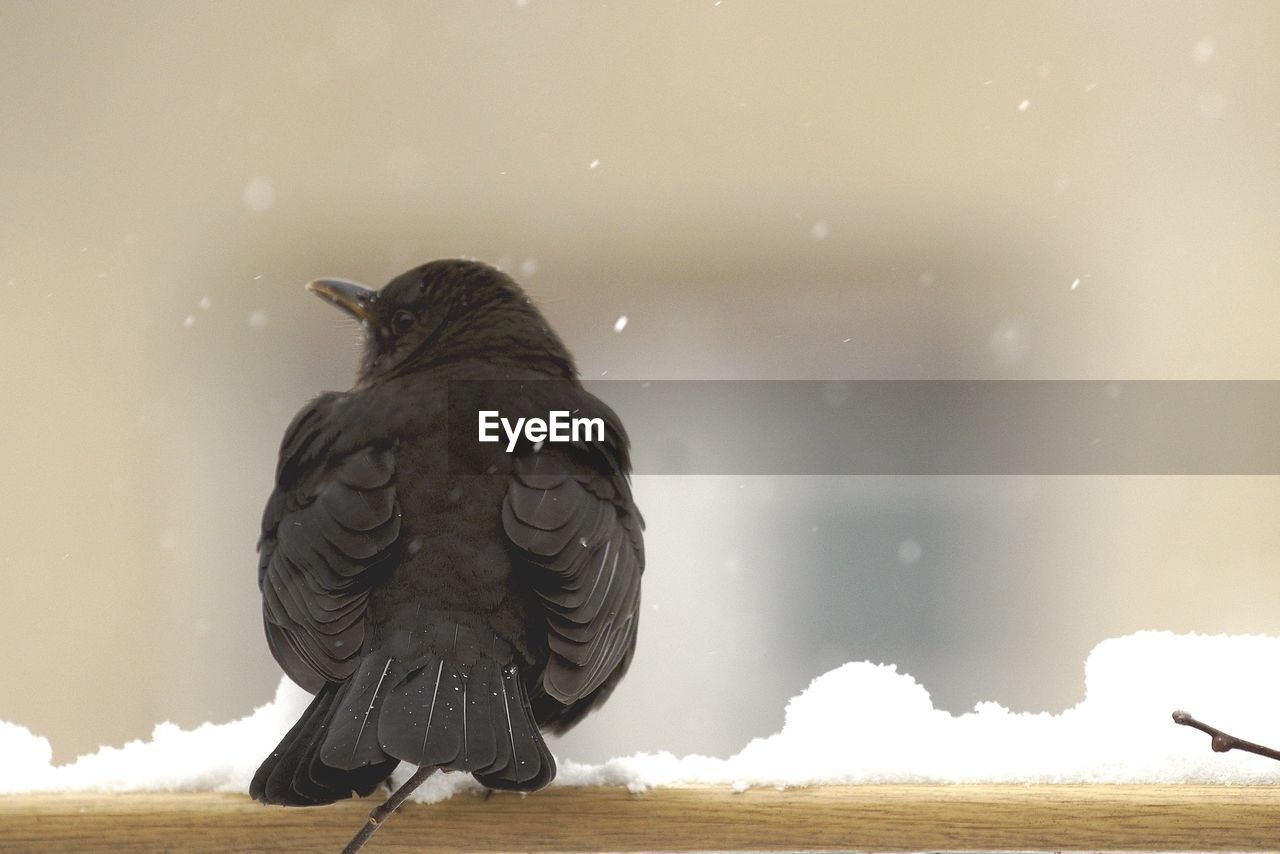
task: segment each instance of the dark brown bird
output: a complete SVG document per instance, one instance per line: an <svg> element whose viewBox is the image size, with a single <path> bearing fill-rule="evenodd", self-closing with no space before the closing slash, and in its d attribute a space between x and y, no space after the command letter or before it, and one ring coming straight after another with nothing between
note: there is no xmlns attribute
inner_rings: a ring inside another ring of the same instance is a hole
<svg viewBox="0 0 1280 854"><path fill-rule="evenodd" d="M608 697L631 663L637 634L643 554L642 520L630 492L628 439L616 414L581 387L571 355L518 285L498 270L469 261L443 260L409 270L376 292L339 280L318 280L307 287L360 321L366 336L356 383L349 392L321 394L295 417L282 442L274 489L263 516L259 569L265 630L273 655L290 678L316 696L309 708L257 771L250 794L268 804L315 805L372 792L402 760L419 767L418 781L434 768L470 772L487 788L533 791L552 781L556 767L540 733L566 731ZM572 442L521 442L514 451L477 441L477 410L495 410L512 419L561 410L604 420L604 436Z"/></svg>

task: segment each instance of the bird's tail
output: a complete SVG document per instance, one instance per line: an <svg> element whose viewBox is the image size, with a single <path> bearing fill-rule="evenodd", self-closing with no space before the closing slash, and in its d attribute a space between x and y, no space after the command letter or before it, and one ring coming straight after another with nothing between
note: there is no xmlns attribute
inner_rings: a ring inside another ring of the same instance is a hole
<svg viewBox="0 0 1280 854"><path fill-rule="evenodd" d="M327 686L254 777L250 794L266 803L318 804L369 792L403 760L417 766L469 772L488 788L530 791L542 788L555 777L555 763L539 731L510 645L488 633L443 621L412 635L396 631L396 641L366 655L348 683Z"/></svg>
<svg viewBox="0 0 1280 854"><path fill-rule="evenodd" d="M547 785L556 774L555 762L539 731L512 648L490 632L475 630L442 620L418 635L402 659L391 658L382 698L370 699L370 716L377 719L377 744L385 754L418 765L472 773L487 788L532 791Z"/></svg>
<svg viewBox="0 0 1280 854"><path fill-rule="evenodd" d="M259 768L250 785L250 796L264 803L292 806L307 806L327 804L351 797L353 792L362 796L370 794L398 765L398 760L392 759L345 768L327 764L320 756L322 746L331 729L334 714L345 685L329 683L319 692L303 715Z"/></svg>

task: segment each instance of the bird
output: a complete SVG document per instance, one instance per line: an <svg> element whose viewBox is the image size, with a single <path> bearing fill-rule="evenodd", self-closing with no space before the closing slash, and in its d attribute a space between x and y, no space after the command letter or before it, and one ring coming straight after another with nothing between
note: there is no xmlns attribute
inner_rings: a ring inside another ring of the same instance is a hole
<svg viewBox="0 0 1280 854"><path fill-rule="evenodd" d="M315 697L251 780L250 795L265 804L315 806L373 793L403 761L419 768L389 803L435 770L467 772L489 790L535 791L553 781L557 765L542 736L566 732L608 699L635 657L644 565L644 521L632 495L629 437L615 412L582 387L573 357L535 304L509 275L478 261L442 259L414 267L375 291L343 279L315 279L307 289L359 321L363 340L354 384L349 391L322 393L301 409L285 432L259 538L258 578L267 646L288 677ZM521 418L559 410L601 420L604 430L568 441L480 442L475 424L481 409ZM373 829L389 814L375 810Z"/></svg>

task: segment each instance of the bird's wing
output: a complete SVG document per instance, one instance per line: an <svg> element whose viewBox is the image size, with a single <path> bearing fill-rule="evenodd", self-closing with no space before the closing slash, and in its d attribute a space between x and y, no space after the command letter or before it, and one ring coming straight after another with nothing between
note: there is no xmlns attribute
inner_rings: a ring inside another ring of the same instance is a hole
<svg viewBox="0 0 1280 854"><path fill-rule="evenodd" d="M291 424L282 443L276 485L264 512L259 552L259 578L267 638L273 655L292 680L315 693L327 682L344 681L355 671L364 639L366 606L369 592L396 546L402 519L396 493L394 451L389 444L370 443L363 446L335 448L339 435L335 411L344 405L343 395L327 394L305 407Z"/></svg>
<svg viewBox="0 0 1280 854"><path fill-rule="evenodd" d="M507 536L529 566L531 584L543 603L548 626L549 661L543 676L542 691L567 706L595 692L628 659L635 642L644 559L641 517L632 500L627 474L625 435L583 450L548 444L539 452L517 457L503 508L503 525Z"/></svg>

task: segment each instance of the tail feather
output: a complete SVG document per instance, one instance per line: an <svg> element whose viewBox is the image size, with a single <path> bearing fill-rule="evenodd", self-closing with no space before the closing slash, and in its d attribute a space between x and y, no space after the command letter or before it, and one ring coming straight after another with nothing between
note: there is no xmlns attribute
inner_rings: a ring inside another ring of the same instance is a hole
<svg viewBox="0 0 1280 854"><path fill-rule="evenodd" d="M357 794L368 795L402 760L417 766L471 772L487 788L532 791L547 785L556 775L555 762L539 731L511 646L493 635L443 621L412 637L365 655L352 679L342 684L326 683L304 714L259 769L249 789L252 796L266 803L293 805L327 804Z"/></svg>
<svg viewBox="0 0 1280 854"><path fill-rule="evenodd" d="M534 722L529 702L514 664L504 668L494 660L482 660L468 667L442 659L429 660L390 691L379 718L379 741L388 754L413 764L474 773L478 781L490 788L530 791L546 786L555 776L555 762Z"/></svg>
<svg viewBox="0 0 1280 854"><path fill-rule="evenodd" d="M430 627L411 638L406 637L390 652L394 662L378 720L378 741L387 754L412 764L473 773L486 787L530 791L546 786L555 776L555 763L538 730L511 646L488 631L478 630L439 618Z"/></svg>
<svg viewBox="0 0 1280 854"><path fill-rule="evenodd" d="M353 792L363 796L370 794L398 765L398 760L390 759L350 769L335 768L324 763L318 753L328 733L334 708L345 686L329 682L317 695L304 714L260 767L250 785L250 795L263 803L297 806L323 805L351 797Z"/></svg>
<svg viewBox="0 0 1280 854"><path fill-rule="evenodd" d="M471 772L489 789L537 790L556 778L556 762L540 733L510 645L488 633L444 622L399 643L366 654L353 676L342 684L327 683L253 778L249 794L265 803L295 805L329 804L355 794L367 795L403 761L419 766Z"/></svg>
<svg viewBox="0 0 1280 854"><path fill-rule="evenodd" d="M554 778L556 771L554 760L542 737L534 720L528 697L514 665L501 670L498 678L499 690L491 693L493 712L500 727L505 718L507 739L497 738L497 757L490 765L475 772L476 780L491 789L535 790L546 785Z"/></svg>
<svg viewBox="0 0 1280 854"><path fill-rule="evenodd" d="M345 689L336 705L329 731L320 747L319 756L326 765L343 770L353 770L368 765L386 761L390 758L378 741L378 721L390 682L395 678L393 659L385 655L371 654L364 659L356 673L345 685Z"/></svg>

